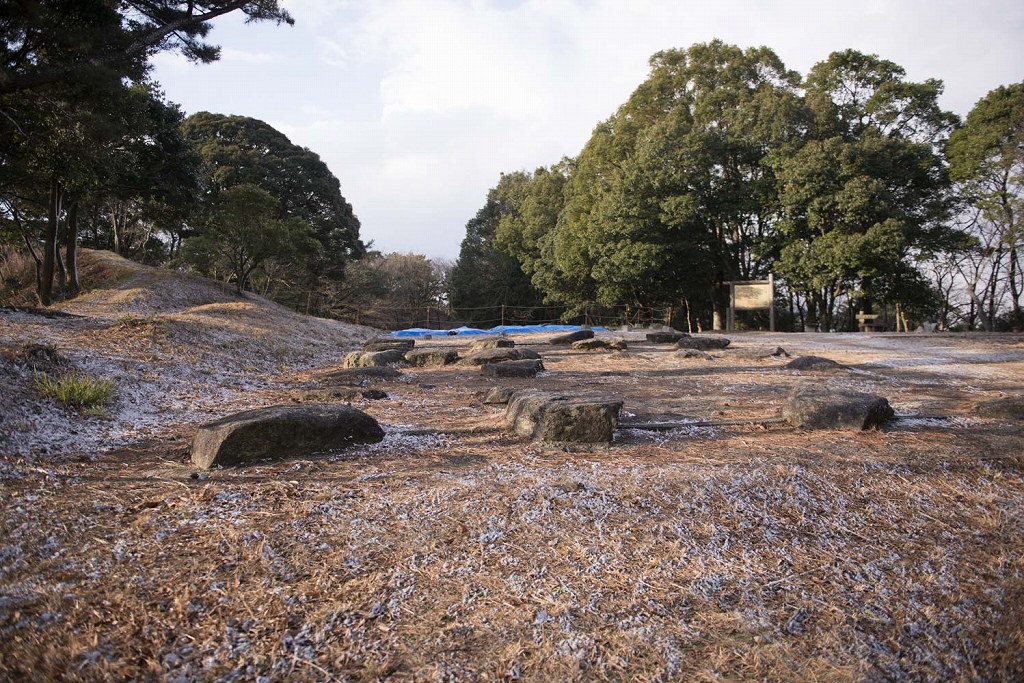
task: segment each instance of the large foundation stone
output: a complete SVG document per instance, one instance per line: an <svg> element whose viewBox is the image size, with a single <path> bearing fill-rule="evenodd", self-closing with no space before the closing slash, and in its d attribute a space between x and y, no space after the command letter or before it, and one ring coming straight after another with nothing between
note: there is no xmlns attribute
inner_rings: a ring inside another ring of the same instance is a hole
<svg viewBox="0 0 1024 683"><path fill-rule="evenodd" d="M595 335L592 330L580 330L556 336L548 340L548 345L569 345L575 342L593 338Z"/></svg>
<svg viewBox="0 0 1024 683"><path fill-rule="evenodd" d="M515 393L509 402L506 412L506 418L514 432L519 435L537 441L560 442L607 443L611 441L624 402L608 398L586 398L535 391L520 391Z"/></svg>
<svg viewBox="0 0 1024 683"><path fill-rule="evenodd" d="M829 429L862 430L877 427L894 416L894 412L887 399L867 393L845 390L832 390L820 388L816 386L801 386L792 391L782 409L782 417L794 426L806 429Z"/></svg>
<svg viewBox="0 0 1024 683"><path fill-rule="evenodd" d="M192 463L200 468L206 469L217 466L239 466L267 460L279 460L341 449L354 444L380 442L384 437L384 431L374 418L359 410L345 405L317 403L313 404L276 406L242 412L200 426L191 448Z"/></svg>
<svg viewBox="0 0 1024 683"><path fill-rule="evenodd" d="M355 351L348 354L344 357L342 365L346 368L380 367L404 361L406 350L399 348L395 348L381 351Z"/></svg>
<svg viewBox="0 0 1024 683"><path fill-rule="evenodd" d="M458 353L455 349L433 348L417 349L407 351L404 358L410 365L424 367L437 367L452 364L458 361L459 357Z"/></svg>

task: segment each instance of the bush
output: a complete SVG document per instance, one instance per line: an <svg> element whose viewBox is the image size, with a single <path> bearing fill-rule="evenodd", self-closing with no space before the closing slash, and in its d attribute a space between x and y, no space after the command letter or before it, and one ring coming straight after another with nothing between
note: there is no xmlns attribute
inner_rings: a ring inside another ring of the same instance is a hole
<svg viewBox="0 0 1024 683"><path fill-rule="evenodd" d="M97 380L87 375L75 373L66 374L52 380L45 372L36 377L35 384L38 391L45 397L52 397L65 406L81 409L102 409L112 397L114 390L113 382L106 380Z"/></svg>

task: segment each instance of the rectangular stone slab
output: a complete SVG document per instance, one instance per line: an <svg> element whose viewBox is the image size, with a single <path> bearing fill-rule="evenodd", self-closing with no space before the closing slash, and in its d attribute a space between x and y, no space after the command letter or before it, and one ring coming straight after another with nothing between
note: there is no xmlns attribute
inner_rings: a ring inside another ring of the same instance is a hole
<svg viewBox="0 0 1024 683"><path fill-rule="evenodd" d="M894 413L887 399L867 393L836 389L832 390L823 388L817 385L808 384L796 387L789 395L782 409L782 417L795 427L806 429L825 429L862 430L878 427L893 417Z"/></svg>
<svg viewBox="0 0 1024 683"><path fill-rule="evenodd" d="M514 394L507 407L506 418L514 432L519 435L537 441L558 442L607 443L611 441L623 403L622 401L608 398L586 398L535 391L522 391Z"/></svg>
<svg viewBox="0 0 1024 683"><path fill-rule="evenodd" d="M341 449L356 443L374 443L383 440L384 431L374 418L359 410L348 406L334 404L315 403L300 405L284 405L240 412L200 426L193 441L191 452L192 464L204 470L216 466L238 466L266 460L279 460Z"/></svg>

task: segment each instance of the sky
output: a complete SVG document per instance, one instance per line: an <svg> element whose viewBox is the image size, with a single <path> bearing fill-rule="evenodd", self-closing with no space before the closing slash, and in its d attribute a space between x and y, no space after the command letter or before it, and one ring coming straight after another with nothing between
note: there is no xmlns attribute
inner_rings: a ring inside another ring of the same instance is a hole
<svg viewBox="0 0 1024 683"><path fill-rule="evenodd" d="M259 118L319 155L335 175L361 223L361 238L383 252L417 253L451 261L457 257L466 224L484 204L501 173L547 166L579 153L596 125L611 116L648 74L651 54L717 39L742 47L770 46L789 68L804 74L832 52L850 48L894 61L906 70L908 81L939 79L946 85L940 104L963 117L990 89L1024 80L1024 3L1019 0L733 0L717 2L694 0L283 0L296 25L247 24L239 13L218 18L208 38L223 48L219 62L198 66L171 52L155 56L153 77L187 114L203 111Z"/></svg>

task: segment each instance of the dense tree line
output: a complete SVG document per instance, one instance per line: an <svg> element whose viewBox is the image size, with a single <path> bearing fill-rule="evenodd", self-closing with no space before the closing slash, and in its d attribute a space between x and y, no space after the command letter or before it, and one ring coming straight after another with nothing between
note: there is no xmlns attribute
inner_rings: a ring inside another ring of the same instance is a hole
<svg viewBox="0 0 1024 683"><path fill-rule="evenodd" d="M878 57L849 50L832 54L801 79L768 48L742 49L718 41L655 54L649 76L611 118L599 124L579 155L548 168L503 175L471 222L452 275L452 303L456 310L499 304L534 306L542 302L567 306L569 316L591 305L671 306L700 325L720 327L728 304L728 281L760 279L773 272L781 284L776 305L791 312L792 325L852 330L855 314L886 310L905 326L910 319L993 329L1000 313L1014 326L1021 326L1020 298L1022 289L1020 217L1024 84L999 89L980 102L964 123L940 107L941 81L909 82L902 67ZM956 297L966 291L965 307Z"/></svg>
<svg viewBox="0 0 1024 683"><path fill-rule="evenodd" d="M315 153L295 145L269 125L251 118L201 113L185 119L177 106L167 101L149 76L151 55L172 49L199 63L216 61L220 49L205 40L212 18L239 11L252 21L293 22L276 0L118 0L19 0L0 5L0 248L5 252L19 244L35 261L38 297L43 304L79 291L76 261L78 243L148 262L177 264L232 282L239 292L249 289L325 314L340 303L345 264L366 252L359 238L359 223L333 175Z"/></svg>

